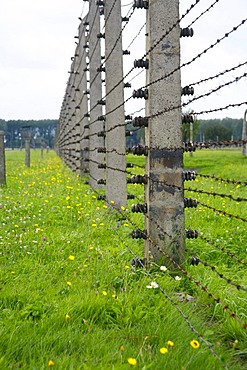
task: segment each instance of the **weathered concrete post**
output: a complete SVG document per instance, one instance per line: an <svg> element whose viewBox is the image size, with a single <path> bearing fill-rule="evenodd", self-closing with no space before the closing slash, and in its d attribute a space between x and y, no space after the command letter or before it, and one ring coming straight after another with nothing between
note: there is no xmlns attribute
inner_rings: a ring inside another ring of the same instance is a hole
<svg viewBox="0 0 247 370"><path fill-rule="evenodd" d="M145 222L147 233L152 241L146 240L146 258L149 250L157 263L164 263L172 269L173 265L170 258L180 264L184 262L185 243L183 181L182 177L183 163L182 135L181 108L169 110L173 107L181 105L180 57L180 31L179 24L148 54L149 66L147 77L147 84L156 80L176 69L178 70L167 78L161 79L158 83L153 83L148 87L147 116L151 117L146 132L146 144L149 149L146 164L146 172L149 178L148 183L145 187L145 200L148 207ZM161 38L161 33L170 29L179 18L179 0L150 0L147 12L147 51ZM158 112L162 112L167 109L165 113L155 116ZM171 257L166 258L160 250Z"/></svg>
<svg viewBox="0 0 247 370"><path fill-rule="evenodd" d="M99 38L96 36L100 34L100 16L99 9L95 1L90 1L89 14L88 18L89 22L90 37L89 42L89 57L90 79L90 125L89 154L90 185L94 190L104 188L104 185L100 185L97 181L104 178L104 169L98 167L104 162L104 154L99 152L98 149L104 147L104 137L99 137L98 133L104 131L103 122L98 120L98 116L102 116L102 105L98 103L102 98L102 83L101 74L97 70L101 64L101 47Z"/></svg>
<svg viewBox="0 0 247 370"><path fill-rule="evenodd" d="M5 159L5 155L4 138L4 131L0 131L0 186L6 185L6 172Z"/></svg>
<svg viewBox="0 0 247 370"><path fill-rule="evenodd" d="M26 138L25 141L25 165L28 167L30 167L30 138Z"/></svg>
<svg viewBox="0 0 247 370"><path fill-rule="evenodd" d="M121 0L109 0L105 2L105 19L107 19L105 26L105 58L106 80L106 200L113 201L116 207L126 206L127 198L126 160L126 147L125 126L123 125L125 121L124 108L124 95L123 70L123 56L121 30L122 25L121 10ZM113 129L118 124L122 125Z"/></svg>
<svg viewBox="0 0 247 370"><path fill-rule="evenodd" d="M242 132L242 140L245 141L247 140L246 132L247 116L247 110L245 110L243 121ZM245 156L247 156L247 144L246 142L242 144L242 154Z"/></svg>
<svg viewBox="0 0 247 370"><path fill-rule="evenodd" d="M86 28L89 24L87 15L82 21L79 27L79 65L80 87L80 100L79 104L80 132L80 172L83 176L84 173L89 171L89 150L89 139L84 138L89 136L89 120L87 114L88 114L87 75L87 61L88 53L86 41Z"/></svg>

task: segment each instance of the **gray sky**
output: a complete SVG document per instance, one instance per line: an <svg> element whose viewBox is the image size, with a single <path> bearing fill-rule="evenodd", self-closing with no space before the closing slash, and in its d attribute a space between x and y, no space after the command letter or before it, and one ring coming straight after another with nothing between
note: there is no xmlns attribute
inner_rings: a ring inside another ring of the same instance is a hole
<svg viewBox="0 0 247 370"><path fill-rule="evenodd" d="M29 119L58 118L67 80L71 62L70 57L74 55L75 45L74 36L78 34L79 21L78 17L85 14L88 4L81 0L0 0L0 119ZM195 34L192 38L181 38L181 64L189 61L247 17L247 0L219 0L212 10L205 15L192 26ZM247 23L228 38L190 65L181 69L182 86L186 85L211 76L224 70L235 66L247 60ZM238 103L247 101L246 77L239 81L222 89L209 97L198 100L185 109L192 109L197 112L203 110L226 106L231 103ZM247 72L247 67L244 66L209 83L205 83L195 87L195 96L205 93ZM124 33L122 48L126 48L145 21L145 10L136 10ZM130 48L131 56L124 57L125 67L125 74L132 67L133 59L141 58L145 51L144 30ZM242 118L247 105L238 108L230 109L222 112L204 115L199 117L204 119L230 117ZM185 27L206 9L215 0L202 0L181 23L181 27ZM133 89L142 86L145 81L144 73L132 81L132 89L125 94L130 94ZM180 0L180 10L181 16L195 0ZM126 107L126 114L136 109L136 102L130 102ZM129 10L130 6L122 7L124 15ZM131 0L122 0L123 5L131 3ZM130 79L139 71L137 70L128 78Z"/></svg>

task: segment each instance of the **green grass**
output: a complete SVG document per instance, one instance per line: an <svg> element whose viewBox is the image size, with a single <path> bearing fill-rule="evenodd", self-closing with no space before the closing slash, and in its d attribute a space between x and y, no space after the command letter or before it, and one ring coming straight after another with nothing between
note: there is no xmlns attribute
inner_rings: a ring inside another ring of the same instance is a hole
<svg viewBox="0 0 247 370"><path fill-rule="evenodd" d="M230 369L238 370L245 369L246 353L246 330L217 303L184 275L180 281L176 281L166 272L160 271L159 266L152 264L149 272L141 268L130 268L133 255L143 257L143 241L131 239L129 235L133 228L128 219L122 220L119 227L119 214L105 205L80 177L66 168L52 150L41 159L39 151L32 151L30 168L24 167L24 151L11 151L6 153L7 161L7 186L0 189L0 215L2 223L0 234L1 265L0 276L0 369L11 369L40 370L49 368L49 361L54 361L54 369L66 370L91 369L140 369L203 370L222 369L225 364ZM187 240L187 249L215 267L225 276L242 286L247 287L246 267L216 247L224 248L246 262L246 223L198 205L197 209L187 209L185 213L187 228L197 229L213 243L207 244L203 239ZM203 285L233 311L242 322L247 322L247 308L246 291L238 290L201 263L197 266L190 265L191 255L187 252L185 268L188 274ZM199 172L246 181L247 160L238 152L204 150L194 153L193 157L185 155L186 168L198 168ZM185 192L186 196L198 198L201 202L247 219L246 202L235 202L229 199L197 193ZM186 182L184 186L230 194L239 197L246 197L246 187L198 177L194 182ZM143 229L143 216L127 213L128 217ZM137 193L143 198L143 186L128 185L129 192ZM181 292L191 295L193 299L188 302L178 300ZM129 156L138 165L144 165L144 157ZM153 281L157 282L163 290L146 288ZM195 350L189 343L194 339L201 345ZM128 364L129 357L137 360L137 366ZM218 357L212 354L202 337L208 342ZM165 355L159 352L164 346L169 350ZM142 174L141 168L135 168L133 172ZM168 340L174 342L174 347L167 345ZM191 327L201 334L192 331Z"/></svg>

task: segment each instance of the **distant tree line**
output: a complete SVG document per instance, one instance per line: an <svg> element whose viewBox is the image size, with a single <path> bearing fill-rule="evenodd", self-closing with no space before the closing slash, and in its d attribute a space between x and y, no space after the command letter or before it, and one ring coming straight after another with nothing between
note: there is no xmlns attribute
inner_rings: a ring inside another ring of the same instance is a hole
<svg viewBox="0 0 247 370"><path fill-rule="evenodd" d="M201 120L195 119L193 126L193 141L213 141L236 140L240 140L242 137L242 129L243 119L223 118L225 119L219 119ZM129 124L127 129L132 130L132 136L127 137L127 146L135 145L141 142L144 143L145 141L145 132L143 128L138 130ZM182 129L183 141L187 143L190 139L190 124L183 124Z"/></svg>
<svg viewBox="0 0 247 370"><path fill-rule="evenodd" d="M59 120L52 120L48 119L42 120L10 120L6 121L0 118L0 130L3 130L5 133L5 147L14 148L22 148L24 145L24 132L30 132L31 144L30 142L32 148L48 147L52 148L54 146L55 130Z"/></svg>
<svg viewBox="0 0 247 370"><path fill-rule="evenodd" d="M48 147L52 148L54 145L55 133L58 120L52 120L48 119L42 120L12 120L6 121L0 118L0 130L5 131L5 146L12 148L20 148L24 146L24 140L23 135L24 131L30 130L31 134L31 147ZM225 119L219 119L201 120L195 119L193 126L193 141L221 141L234 139L235 140L240 140L242 136L242 129L243 119L223 118ZM137 144L145 142L145 129L136 129L130 124L128 124L127 129L131 132L131 136L127 136L127 148ZM189 124L185 124L182 126L183 138L184 142L189 141L190 135L190 129Z"/></svg>
<svg viewBox="0 0 247 370"><path fill-rule="evenodd" d="M242 131L243 119L223 118L225 119L195 120L193 129L193 133L194 141L200 141L198 142L207 141L213 141L236 140L240 140L242 137ZM182 129L183 131L183 141L189 141L189 124L184 124Z"/></svg>

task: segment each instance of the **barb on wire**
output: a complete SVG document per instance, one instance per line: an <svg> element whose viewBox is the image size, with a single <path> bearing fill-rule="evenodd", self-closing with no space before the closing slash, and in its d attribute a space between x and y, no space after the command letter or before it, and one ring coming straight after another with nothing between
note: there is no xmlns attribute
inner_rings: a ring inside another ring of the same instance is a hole
<svg viewBox="0 0 247 370"><path fill-rule="evenodd" d="M245 266L247 266L247 262L246 262L241 259L236 255L220 245L216 244L211 240L208 238L204 236L203 236L202 232L199 232L198 234L198 238L202 239L205 242L226 254L233 259L239 263Z"/></svg>
<svg viewBox="0 0 247 370"><path fill-rule="evenodd" d="M195 192L197 193L210 195L215 197L216 196L224 198L227 198L234 201L238 202L247 201L247 198L237 197L237 198L230 194L218 193L214 192L206 191L200 189L188 188L185 187L184 190L191 192Z"/></svg>
<svg viewBox="0 0 247 370"><path fill-rule="evenodd" d="M247 292L247 288L244 287L239 284L238 284L234 282L229 278L225 277L223 274L218 271L216 267L212 265L207 262L204 261L197 256L192 252L187 249L186 250L199 264L199 262L202 264L206 267L208 267L222 279L226 281L229 284L233 286L238 290L241 290Z"/></svg>
<svg viewBox="0 0 247 370"><path fill-rule="evenodd" d="M229 213L210 206L206 204L199 201L198 200L198 204L199 204L204 207L214 211L215 212L216 212L228 217L240 220L244 222L247 222L247 219L236 215L233 215Z"/></svg>
<svg viewBox="0 0 247 370"><path fill-rule="evenodd" d="M240 181L232 179L226 179L219 177L214 176L216 175L212 175L202 174L198 173L197 176L209 179L212 179L216 181L228 183L240 185L247 186L247 182L245 181Z"/></svg>

